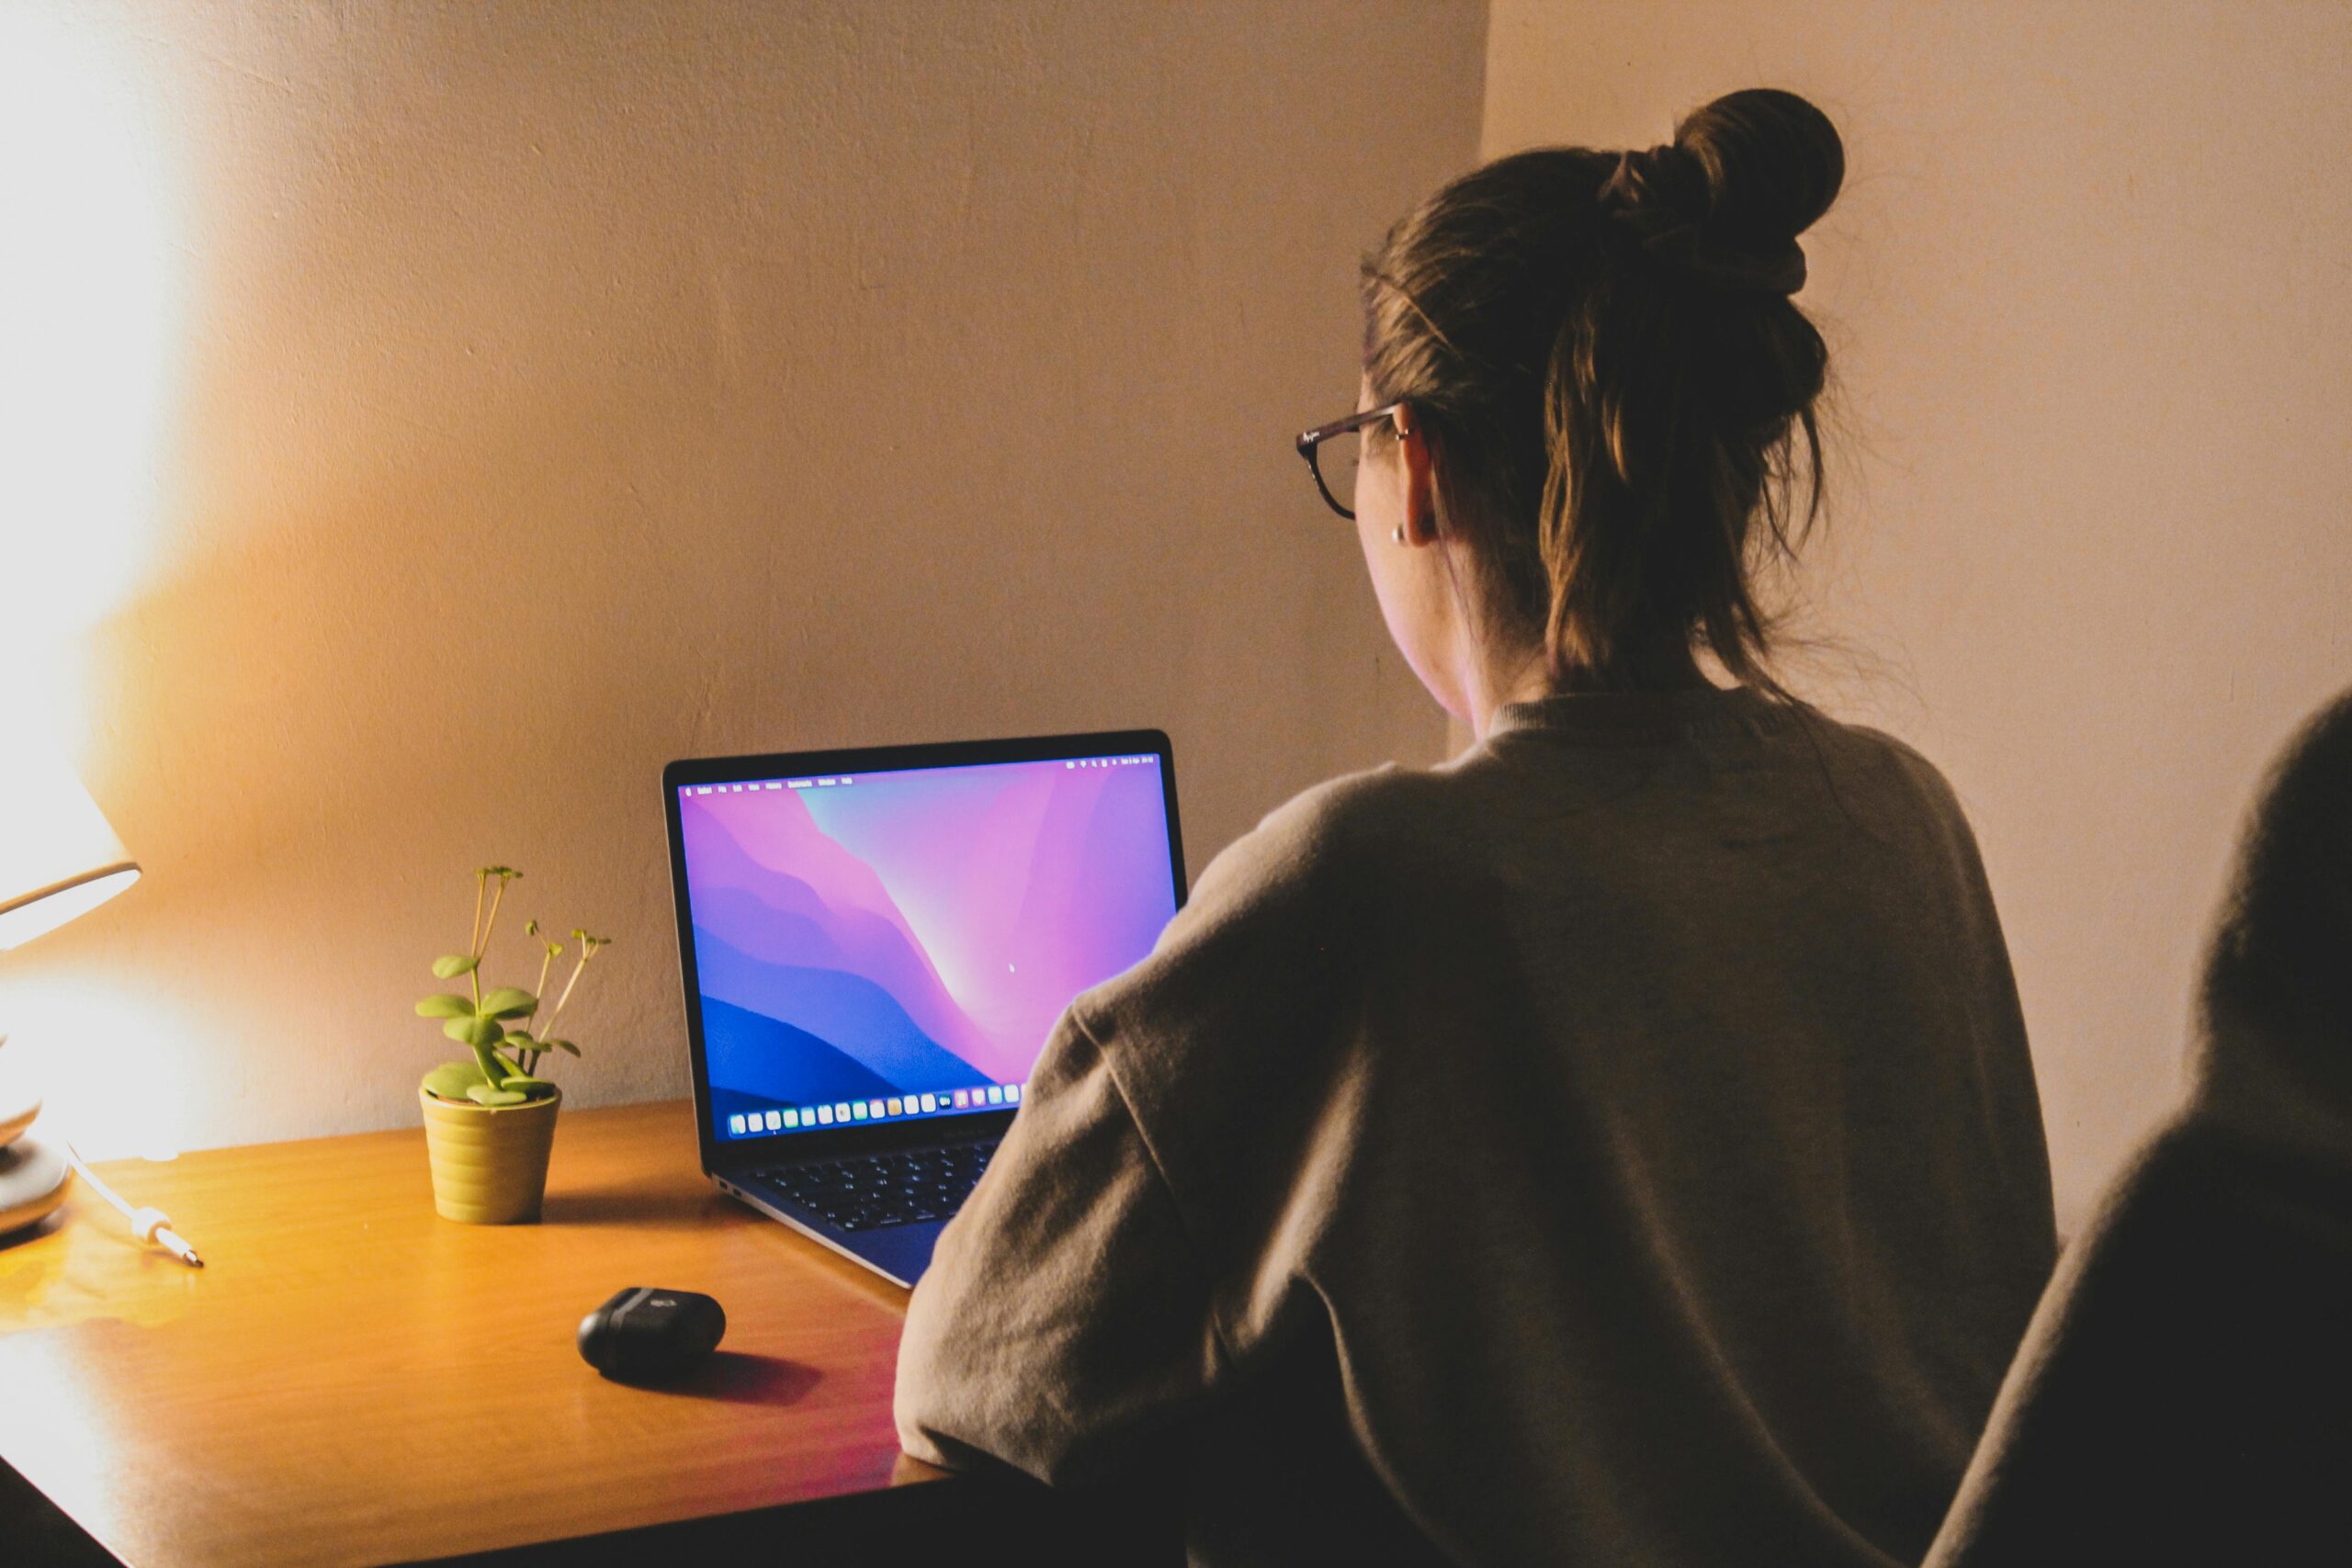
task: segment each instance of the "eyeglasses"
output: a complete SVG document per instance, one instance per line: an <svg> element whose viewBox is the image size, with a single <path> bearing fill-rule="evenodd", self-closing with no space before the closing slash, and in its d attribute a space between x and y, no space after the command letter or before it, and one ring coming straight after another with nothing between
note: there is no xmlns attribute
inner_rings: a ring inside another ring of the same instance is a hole
<svg viewBox="0 0 2352 1568"><path fill-rule="evenodd" d="M1400 401L1362 412L1305 432L1296 438L1295 448L1307 464L1325 502L1340 516L1352 521L1357 516L1352 504L1365 428L1377 423L1406 405Z"/></svg>

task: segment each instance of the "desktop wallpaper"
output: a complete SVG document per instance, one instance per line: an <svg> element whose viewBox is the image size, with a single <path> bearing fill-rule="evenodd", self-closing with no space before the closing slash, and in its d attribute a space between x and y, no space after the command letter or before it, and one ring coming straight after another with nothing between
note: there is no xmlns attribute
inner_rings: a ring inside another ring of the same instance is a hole
<svg viewBox="0 0 2352 1568"><path fill-rule="evenodd" d="M833 781L769 781L682 790L681 817L713 1109L723 1129L731 1111L1023 1082L1058 1015L1077 993L1144 958L1175 908L1157 756L886 772Z"/></svg>

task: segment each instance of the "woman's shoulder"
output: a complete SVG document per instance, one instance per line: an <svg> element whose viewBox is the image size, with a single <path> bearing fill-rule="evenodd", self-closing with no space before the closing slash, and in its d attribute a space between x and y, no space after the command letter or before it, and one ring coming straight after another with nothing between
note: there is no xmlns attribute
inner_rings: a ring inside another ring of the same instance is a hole
<svg viewBox="0 0 2352 1568"><path fill-rule="evenodd" d="M1868 756L1947 829L1973 838L1960 794L1943 771L1916 746L1890 733L1862 724L1841 725L1851 747Z"/></svg>
<svg viewBox="0 0 2352 1568"><path fill-rule="evenodd" d="M1204 1081L1206 1058L1250 1057L1250 1043L1274 1037L1296 1041L1314 1032L1309 1023L1344 986L1354 933L1369 917L1387 880L1384 833L1409 811L1405 802L1426 786L1417 771L1388 765L1319 784L1283 804L1212 858L1146 958L1076 998L1072 1010L1094 1043L1111 1058L1124 1089L1146 1120L1170 1083Z"/></svg>
<svg viewBox="0 0 2352 1568"><path fill-rule="evenodd" d="M1905 863L1916 868L1939 867L1981 908L1989 908L1991 894L1976 834L1962 795L1941 768L1911 742L1866 725L1824 720L1822 746L1840 814L1871 839L1903 852Z"/></svg>
<svg viewBox="0 0 2352 1568"><path fill-rule="evenodd" d="M1387 763L1315 784L1271 811L1260 823L1216 855L1201 875L1194 897L1232 897L1254 890L1342 894L1394 862L1400 848L1428 830L1447 793L1445 773Z"/></svg>
<svg viewBox="0 0 2352 1568"><path fill-rule="evenodd" d="M1156 992L1185 976L1270 965L1276 970L1307 970L1330 954L1337 938L1366 917L1396 881L1398 831L1415 817L1414 801L1431 792L1430 773L1388 764L1320 783L1286 801L1213 857L1143 963L1082 998L1091 1013Z"/></svg>
<svg viewBox="0 0 2352 1568"><path fill-rule="evenodd" d="M1914 745L1889 732L1864 724L1828 719L1824 715L1822 721L1832 727L1849 749L1898 768L1919 786L1950 795L1951 785L1939 768Z"/></svg>

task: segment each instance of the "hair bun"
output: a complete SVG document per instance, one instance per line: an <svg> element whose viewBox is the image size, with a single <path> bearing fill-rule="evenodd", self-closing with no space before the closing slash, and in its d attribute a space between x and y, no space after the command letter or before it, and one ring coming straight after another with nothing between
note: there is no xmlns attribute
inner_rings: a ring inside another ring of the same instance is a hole
<svg viewBox="0 0 2352 1568"><path fill-rule="evenodd" d="M1775 254L1790 244L1829 209L1841 186L1845 166L1842 142L1833 123L1821 110L1798 94L1759 87L1728 94L1690 113L1676 127L1674 145L1690 156L1705 183L1705 212L1692 215L1712 243L1762 254Z"/></svg>

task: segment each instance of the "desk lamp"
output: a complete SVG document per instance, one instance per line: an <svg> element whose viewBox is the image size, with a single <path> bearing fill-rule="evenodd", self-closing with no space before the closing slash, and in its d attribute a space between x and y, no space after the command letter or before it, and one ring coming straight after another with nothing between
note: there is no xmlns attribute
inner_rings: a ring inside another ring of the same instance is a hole
<svg viewBox="0 0 2352 1568"><path fill-rule="evenodd" d="M86 912L129 886L141 873L77 777L62 759L42 757L37 748L22 748L0 765L0 951L14 948ZM62 1202L73 1168L63 1153L23 1135L40 1111L41 1101L28 1078L0 1055L0 1236L44 1218Z"/></svg>

